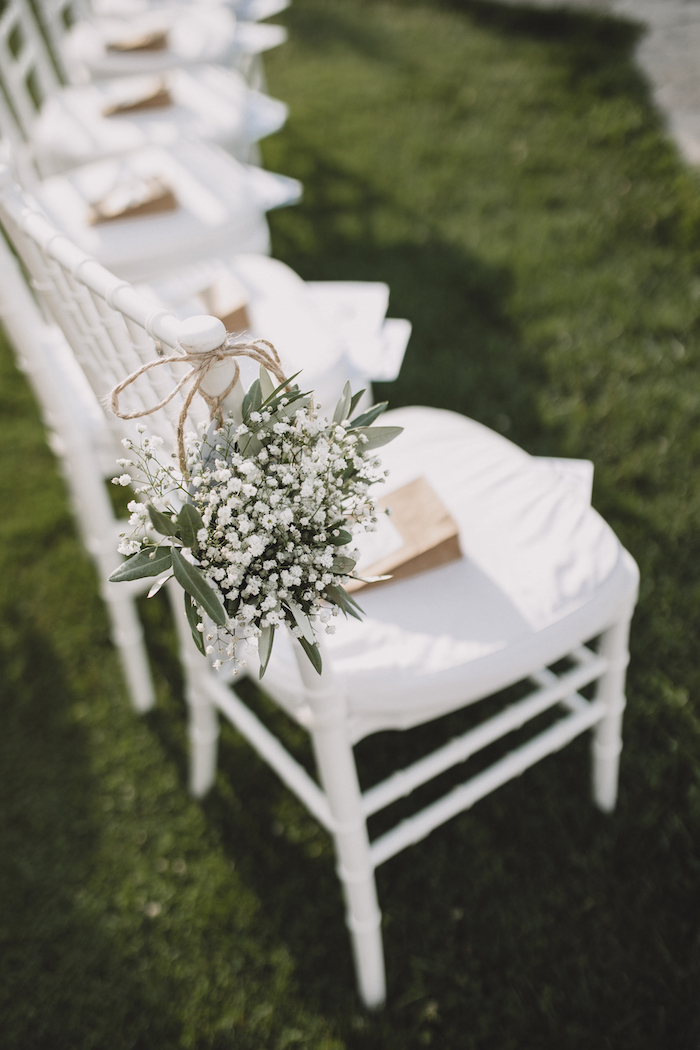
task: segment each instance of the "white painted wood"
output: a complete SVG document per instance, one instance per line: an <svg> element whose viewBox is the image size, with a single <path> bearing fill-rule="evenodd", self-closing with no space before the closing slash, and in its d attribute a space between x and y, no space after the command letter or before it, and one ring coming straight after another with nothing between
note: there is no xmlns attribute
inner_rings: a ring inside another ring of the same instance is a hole
<svg viewBox="0 0 700 1050"><path fill-rule="evenodd" d="M618 785L619 759L622 747L622 718L626 703L624 690L626 670L629 660L628 641L630 625L633 608L629 605L601 638L600 650L609 666L599 681L596 700L604 706L605 714L596 727L592 743L593 767L593 796L596 803L603 812L612 812L616 805Z"/></svg>
<svg viewBox="0 0 700 1050"><path fill-rule="evenodd" d="M417 473L428 477L458 522L465 560L425 575L362 594L368 617L360 624L339 620L336 636L322 640L323 675L318 676L299 647L279 631L265 681L266 691L310 731L321 784L320 788L195 650L184 620L181 593L172 587L190 713L191 791L200 796L214 783L219 714L226 716L334 837L361 998L369 1008L381 1006L385 993L380 917L373 869L589 728L594 728L594 798L608 812L616 797L629 623L637 589L637 567L590 505L587 493L492 432L456 415L429 409L403 409L388 416L407 427L404 436L385 454L397 488ZM210 317L184 324L173 314L156 306L77 249L9 185L0 181L0 218L98 397L155 353L154 338L167 346L210 344L220 330ZM419 725L529 678L536 686L524 699L361 795L352 743L375 730ZM370 844L365 818L557 705L564 713L554 724ZM88 430L55 427L72 452L63 459L71 471L101 478L98 466L79 448ZM157 368L131 393L134 405L152 405L176 380L165 368ZM149 417L149 427L164 436L166 454L173 447L173 410ZM98 541L94 551L107 551L114 521L86 529ZM598 693L590 702L579 691L596 681ZM566 657L573 665L559 675L550 667ZM601 635L599 653L584 647L585 640ZM88 521L84 492L75 484L76 499ZM125 624L124 651L136 645ZM112 420L115 433L129 433L128 425ZM54 396L66 406L59 384Z"/></svg>
<svg viewBox="0 0 700 1050"><path fill-rule="evenodd" d="M585 710L572 714L493 764L482 773L475 776L414 816L404 821L374 841L371 848L372 863L376 867L405 848L422 840L433 830L497 788L517 776L546 756L559 750L576 737L600 721L604 712L603 702L595 701L588 704Z"/></svg>
<svg viewBox="0 0 700 1050"><path fill-rule="evenodd" d="M85 546L94 559L100 581L100 590L110 618L111 637L118 651L134 708L141 713L153 707L155 696L141 625L134 603L134 593L108 584L107 577L121 562L117 553L113 511L104 483L95 437L104 439L104 432L95 435L95 419L83 411L83 405L74 397L75 387L67 385L65 372L60 366L65 347L61 334L43 321L4 239L0 238L0 316L10 340L21 353L21 360L41 408L45 424L55 438L51 445L60 455L64 475Z"/></svg>
<svg viewBox="0 0 700 1050"><path fill-rule="evenodd" d="M89 162L152 146L171 147L183 139L198 139L219 144L240 161L250 161L252 145L283 126L288 112L285 104L249 87L240 71L210 65L170 70L162 76L138 76L63 88L28 0L9 0L0 16L0 83L15 113L23 139L31 144L32 156L42 176L52 175ZM172 101L170 106L105 117L108 107L142 98L160 87L167 89Z"/></svg>
<svg viewBox="0 0 700 1050"><path fill-rule="evenodd" d="M333 835L338 861L338 873L344 892L346 904L346 922L350 933L360 994L366 1006L371 1009L381 1006L386 996L380 913L370 854L369 840L347 721L347 712L341 688L332 671L325 647L318 641L324 663L324 672L320 677L312 667L301 646L295 643L295 652L307 699L312 715L310 730L320 779L328 801L334 822Z"/></svg>
<svg viewBox="0 0 700 1050"><path fill-rule="evenodd" d="M574 692L600 677L607 667L606 659L596 658L586 666L566 673L559 678L552 674L552 683L542 687L475 728L454 739L441 748L365 792L363 796L363 812L368 816L382 809L453 766L464 761L497 740L520 728L529 721L564 700Z"/></svg>

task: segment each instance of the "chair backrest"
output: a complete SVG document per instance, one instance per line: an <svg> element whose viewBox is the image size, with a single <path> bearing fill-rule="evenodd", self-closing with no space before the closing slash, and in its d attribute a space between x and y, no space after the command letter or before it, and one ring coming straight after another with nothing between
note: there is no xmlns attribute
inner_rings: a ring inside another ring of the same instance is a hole
<svg viewBox="0 0 700 1050"><path fill-rule="evenodd" d="M49 45L54 64L64 82L69 83L81 78L75 78L73 71L66 66L63 49L65 34L76 22L91 16L90 4L84 0L34 0L34 6L43 34Z"/></svg>
<svg viewBox="0 0 700 1050"><path fill-rule="evenodd" d="M158 308L79 249L49 222L35 204L15 185L8 167L0 167L0 222L30 276L32 286L51 317L61 329L97 397L103 399L111 389L144 364L164 354L181 353L184 346L191 351L212 349L212 331L222 343L226 330L218 319L205 316L182 321L166 309ZM120 399L122 411L133 413L154 407L175 388L177 366L163 365L148 371L126 389ZM161 436L169 452L174 446L175 424L182 402L179 394L163 409L144 419L149 431ZM208 417L202 398L196 397L191 418L195 422ZM123 434L133 436L134 424L111 417L111 423ZM216 386L224 390L233 374L228 377L223 373L214 380Z"/></svg>
<svg viewBox="0 0 700 1050"><path fill-rule="evenodd" d="M6 0L6 5L0 17L0 84L24 139L29 139L41 102L60 87L58 77L47 47L27 0Z"/></svg>

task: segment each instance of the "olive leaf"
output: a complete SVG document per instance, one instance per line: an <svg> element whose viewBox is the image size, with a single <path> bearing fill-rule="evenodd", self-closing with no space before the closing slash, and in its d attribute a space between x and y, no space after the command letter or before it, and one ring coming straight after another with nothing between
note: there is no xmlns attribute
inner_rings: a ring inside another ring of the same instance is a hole
<svg viewBox="0 0 700 1050"><path fill-rule="evenodd" d="M270 625L262 629L258 644L260 665L259 678L262 679L268 664L272 650L274 640L275 630L273 626Z"/></svg>
<svg viewBox="0 0 700 1050"><path fill-rule="evenodd" d="M275 388L269 373L261 363L259 373L259 378L261 393L264 405L268 398L274 394Z"/></svg>
<svg viewBox="0 0 700 1050"><path fill-rule="evenodd" d="M262 406L262 394L259 380L255 380L249 388L244 397L241 410L244 421L247 421L251 412L256 410Z"/></svg>
<svg viewBox="0 0 700 1050"><path fill-rule="evenodd" d="M200 652L204 655L205 649L203 633L197 629L200 619L196 604L194 600L189 593L185 592L184 597L186 617L189 624L194 642Z"/></svg>
<svg viewBox="0 0 700 1050"><path fill-rule="evenodd" d="M154 528L163 535L180 538L179 527L171 521L170 517L149 504L147 508L149 516Z"/></svg>
<svg viewBox="0 0 700 1050"><path fill-rule="evenodd" d="M356 560L347 556L337 554L333 561L331 568L333 572L341 574L346 574L350 572L355 568Z"/></svg>
<svg viewBox="0 0 700 1050"><path fill-rule="evenodd" d="M178 516L178 526L180 530L180 536L184 546L194 550L199 549L199 544L197 538L198 531L204 528L204 525L201 516L195 506L189 503L185 503L182 507Z"/></svg>
<svg viewBox="0 0 700 1050"><path fill-rule="evenodd" d="M365 451L369 451L387 444L400 435L403 431L403 427L358 427L352 431L359 436L361 434L367 436L367 441L362 443L360 447Z"/></svg>
<svg viewBox="0 0 700 1050"><path fill-rule="evenodd" d="M346 381L342 395L336 407L332 421L334 424L339 423L346 419L350 408L352 397L350 383Z"/></svg>
<svg viewBox="0 0 700 1050"><path fill-rule="evenodd" d="M311 624L304 610L296 603L286 598L285 603L291 612L298 626L302 631L304 638L311 644L315 644L315 638Z"/></svg>
<svg viewBox="0 0 700 1050"><path fill-rule="evenodd" d="M293 381L301 372L301 370L294 374L287 380L279 385L271 394L267 396L266 400L262 403L261 408L271 408L271 403L275 397L283 391L286 386L290 385Z"/></svg>
<svg viewBox="0 0 700 1050"><path fill-rule="evenodd" d="M345 615L350 615L358 619L361 619L360 613L364 614L361 608L342 587L334 585L327 585L325 593L329 601L338 606Z"/></svg>
<svg viewBox="0 0 700 1050"><path fill-rule="evenodd" d="M147 598L149 599L155 596L166 582L174 576L172 570L169 570L159 578L158 578L148 591Z"/></svg>
<svg viewBox="0 0 700 1050"><path fill-rule="evenodd" d="M216 624L224 627L226 623L226 613L218 597L211 588L203 575L196 567L186 560L177 548L172 548L172 561L175 577L186 592L192 596Z"/></svg>
<svg viewBox="0 0 700 1050"><path fill-rule="evenodd" d="M129 557L125 562L112 572L108 579L112 582L125 582L158 575L170 568L172 564L171 547L157 547L155 548L147 548Z"/></svg>
<svg viewBox="0 0 700 1050"><path fill-rule="evenodd" d="M386 401L375 405L365 412L350 422L350 429L357 427L366 427L371 425L378 416L382 414L388 407L388 402Z"/></svg>
<svg viewBox="0 0 700 1050"><path fill-rule="evenodd" d="M348 419L355 410L362 396L365 392L364 388L355 394L354 394L351 400L348 412Z"/></svg>
<svg viewBox="0 0 700 1050"><path fill-rule="evenodd" d="M344 529L340 529L338 532L338 536L330 535L327 537L328 543L337 546L345 545L352 541L352 534L348 531Z"/></svg>
<svg viewBox="0 0 700 1050"><path fill-rule="evenodd" d="M322 661L320 652L317 643L310 644L303 636L299 641L304 651L318 674L321 675L322 671Z"/></svg>

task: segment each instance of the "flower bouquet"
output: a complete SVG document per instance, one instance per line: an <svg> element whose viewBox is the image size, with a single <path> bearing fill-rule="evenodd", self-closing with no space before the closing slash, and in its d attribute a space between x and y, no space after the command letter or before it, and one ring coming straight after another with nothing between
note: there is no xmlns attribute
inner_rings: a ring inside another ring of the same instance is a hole
<svg viewBox="0 0 700 1050"><path fill-rule="evenodd" d="M148 437L140 424L141 442L123 441L132 458L118 461L125 473L113 481L126 486L135 482L142 501L129 502L131 533L123 533L119 549L127 558L109 579L118 582L157 576L149 598L172 576L183 587L186 613L196 645L220 667L225 657L238 670L237 642L257 640L261 679L269 663L276 630L286 623L319 674L323 666L312 624L320 622L329 634L336 630L330 621L339 612L358 617L361 610L342 585L353 573L360 553L353 546L354 535L376 528L376 504L368 490L385 477L375 450L397 437L402 428L371 426L387 406L384 402L354 417L363 390L353 395L347 383L331 420L317 416L312 394L303 392L289 380L275 386L266 368L261 365L260 376L245 393L238 419L219 413L205 432L184 434L184 461L179 467L161 462L162 438Z"/></svg>

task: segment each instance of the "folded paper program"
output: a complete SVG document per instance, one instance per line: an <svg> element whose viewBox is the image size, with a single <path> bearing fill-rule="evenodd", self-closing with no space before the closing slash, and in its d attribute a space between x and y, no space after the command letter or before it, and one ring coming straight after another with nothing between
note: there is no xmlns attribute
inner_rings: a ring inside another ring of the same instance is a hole
<svg viewBox="0 0 700 1050"><path fill-rule="evenodd" d="M103 116L107 117L127 114L152 109L169 107L173 105L173 100L167 85L161 81L149 91L138 96L127 99L107 105L102 112Z"/></svg>
<svg viewBox="0 0 700 1050"><path fill-rule="evenodd" d="M392 509L386 549L373 564L365 565L362 554L356 571L359 577L369 578L390 575L392 580L407 578L462 558L457 524L426 479L421 477L377 501L379 510ZM354 592L366 586L379 586L380 582L369 584L356 580L345 579L344 587L347 592ZM397 532L403 542L399 545L393 540ZM357 537L359 549L363 550L362 537ZM382 531L382 517L377 530Z"/></svg>
<svg viewBox="0 0 700 1050"><path fill-rule="evenodd" d="M168 46L168 35L166 30L156 30L136 35L132 37L106 43L105 47L108 52L124 53L128 52L155 51L166 50Z"/></svg>
<svg viewBox="0 0 700 1050"><path fill-rule="evenodd" d="M116 187L100 201L91 205L88 220L91 226L120 220L144 217L177 209L179 203L172 190L159 178L134 179Z"/></svg>
<svg viewBox="0 0 700 1050"><path fill-rule="evenodd" d="M224 274L216 280L208 287L199 292L198 298L202 303L205 312L220 319L229 333L240 333L250 329L250 319L247 307L248 303L248 292L240 282L231 274Z"/></svg>

